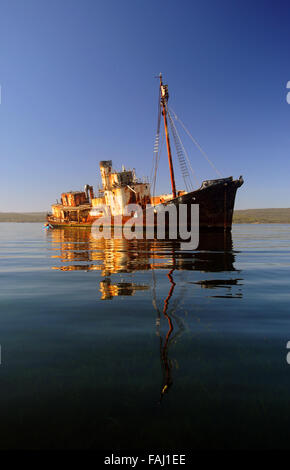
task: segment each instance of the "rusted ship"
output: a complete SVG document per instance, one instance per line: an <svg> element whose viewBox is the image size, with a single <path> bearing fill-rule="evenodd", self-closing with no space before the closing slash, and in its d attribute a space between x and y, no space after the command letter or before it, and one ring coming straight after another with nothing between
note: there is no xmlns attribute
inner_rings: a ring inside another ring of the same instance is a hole
<svg viewBox="0 0 290 470"><path fill-rule="evenodd" d="M192 204L199 204L199 230L231 230L236 191L243 183L243 177L235 180L231 177L214 179L204 181L199 188L194 190L191 183L184 148L173 120L173 116L168 107L168 86L164 85L160 73L159 102L159 110L156 142L154 152L154 176L151 181L141 180L136 177L135 169L128 170L123 167L121 172L113 170L111 160L99 162L102 182L102 188L95 194L92 185L85 185L84 191L72 191L61 194L61 201L52 205L52 212L47 214L47 222L51 228L62 226L77 227L89 227L97 220L104 215L104 207L110 208L110 216L111 224L117 216L123 225L131 216L125 214L125 209L128 204L138 204L144 212L150 205L157 214L158 208L174 204L178 212L179 205L184 204L188 207L188 218L190 218L190 208ZM171 190L170 194L155 195L155 185L157 169L160 154L159 141L161 116L163 116L168 159L171 183ZM169 131L169 126L176 148L176 152L186 189L177 191L176 187Z"/></svg>

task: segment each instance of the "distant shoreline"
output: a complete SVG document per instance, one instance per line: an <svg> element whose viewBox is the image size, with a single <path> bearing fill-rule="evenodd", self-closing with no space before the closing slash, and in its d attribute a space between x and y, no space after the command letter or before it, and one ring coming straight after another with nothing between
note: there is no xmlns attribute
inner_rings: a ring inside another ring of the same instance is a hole
<svg viewBox="0 0 290 470"><path fill-rule="evenodd" d="M15 212L0 212L0 223L3 222L19 223L44 222L46 221L46 212L25 212L21 213Z"/></svg>
<svg viewBox="0 0 290 470"><path fill-rule="evenodd" d="M272 224L278 223L283 224L290 224L290 208L272 208L267 209L255 209L237 210L234 212L233 223L238 224L244 223L259 224L267 223ZM23 223L44 223L46 220L46 212L25 212L21 213L11 212L0 212L0 222Z"/></svg>
<svg viewBox="0 0 290 470"><path fill-rule="evenodd" d="M244 223L259 224L268 223L272 224L276 223L281 224L290 224L290 208L268 208L266 209L254 209L238 210L234 211L233 222L234 224L240 223Z"/></svg>

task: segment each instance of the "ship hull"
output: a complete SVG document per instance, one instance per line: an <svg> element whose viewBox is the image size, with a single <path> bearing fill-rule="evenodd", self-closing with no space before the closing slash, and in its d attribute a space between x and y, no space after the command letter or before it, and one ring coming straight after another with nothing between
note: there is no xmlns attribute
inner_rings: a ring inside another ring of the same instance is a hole
<svg viewBox="0 0 290 470"><path fill-rule="evenodd" d="M209 231L213 230L218 231L222 230L229 231L231 230L235 199L237 190L243 183L243 179L234 180L230 179L222 179L215 183L195 191L186 194L171 201L170 204L174 204L177 206L180 204L185 204L189 206L192 204L199 204L199 229Z"/></svg>
<svg viewBox="0 0 290 470"><path fill-rule="evenodd" d="M218 180L214 180L204 183L200 189L190 192L169 201L162 205L166 206L175 205L178 213L178 209L181 204L188 206L188 227L190 224L190 208L192 204L199 204L199 229L202 231L230 231L232 227L232 221L235 199L237 190L243 183L243 179L233 180L231 177ZM52 227L63 227L90 228L99 217L93 217L89 218L85 221L80 222L74 221L65 221L48 215L47 220ZM129 217L123 217L122 224L124 224L128 221Z"/></svg>

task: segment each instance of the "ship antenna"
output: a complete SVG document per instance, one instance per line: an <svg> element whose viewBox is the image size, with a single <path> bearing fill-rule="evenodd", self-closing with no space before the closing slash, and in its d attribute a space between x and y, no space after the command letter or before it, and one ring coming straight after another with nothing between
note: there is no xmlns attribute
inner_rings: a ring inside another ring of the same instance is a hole
<svg viewBox="0 0 290 470"><path fill-rule="evenodd" d="M161 96L162 112L164 119L165 133L166 137L167 149L169 165L170 175L171 179L172 191L173 198L176 198L176 187L175 183L174 170L172 161L172 157L169 136L167 122L167 103L169 95L168 94L168 87L167 85L163 85L162 79L162 75L161 72L159 76L160 80L160 92Z"/></svg>

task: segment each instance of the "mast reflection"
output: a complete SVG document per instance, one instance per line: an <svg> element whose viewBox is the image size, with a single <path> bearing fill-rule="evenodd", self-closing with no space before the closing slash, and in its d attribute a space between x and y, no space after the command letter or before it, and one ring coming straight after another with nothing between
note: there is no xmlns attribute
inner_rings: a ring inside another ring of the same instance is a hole
<svg viewBox="0 0 290 470"><path fill-rule="evenodd" d="M168 356L168 349L170 337L174 329L172 320L170 316L167 311L168 311L169 302L173 294L174 288L176 284L173 280L172 276L173 268L167 275L171 285L167 296L164 301L163 316L167 319L168 323L168 330L164 341L162 336L159 332L160 342L160 352L161 366L163 370L163 382L160 394L160 404L165 392L166 394L173 383L171 374L172 364ZM159 325L160 327L160 320Z"/></svg>
<svg viewBox="0 0 290 470"><path fill-rule="evenodd" d="M176 241L114 239L110 240L97 240L92 237L89 230L61 228L50 231L47 235L50 240L51 257L55 262L51 269L66 271L99 271L103 277L99 282L100 300L111 300L120 296L133 296L139 291L147 291L151 290L153 295L152 304L157 313L156 326L160 344L160 358L163 378L160 393L160 403L167 392L171 389L173 382L173 362L170 358L170 345L182 335L185 328L182 318L176 312L180 301L185 294L185 290L181 294L181 299L176 295L175 290L179 276L174 279L173 274L179 271L199 271L199 278L185 283L184 289L193 284L202 289L208 289L209 297L223 297L222 295L213 295L214 289L223 289L226 293L225 297L240 298L242 294L239 273L234 267L235 255L233 248L231 233L204 233L197 250L187 252L180 250L180 243ZM163 307L159 309L157 303L157 286L155 272L167 269L167 278L169 283L167 296L163 300ZM153 283L148 276L144 276L145 282L135 282L133 278L120 279L123 273L132 275L141 271L152 271ZM166 320L167 332L162 334L161 329L162 318ZM225 273L222 279L216 279L215 273ZM113 278L119 274L117 281ZM233 273L228 277L229 272Z"/></svg>

